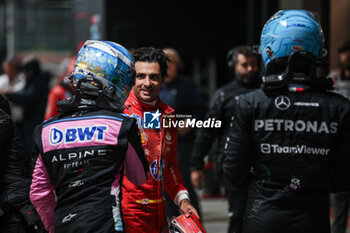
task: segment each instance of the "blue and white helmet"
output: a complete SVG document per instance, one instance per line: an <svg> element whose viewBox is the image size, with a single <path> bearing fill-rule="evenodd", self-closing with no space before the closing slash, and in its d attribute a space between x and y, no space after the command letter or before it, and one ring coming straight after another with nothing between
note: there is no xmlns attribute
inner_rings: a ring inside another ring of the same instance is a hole
<svg viewBox="0 0 350 233"><path fill-rule="evenodd" d="M260 48L263 61L266 67L273 59L284 57L287 57L294 52L302 50L309 52L318 57L323 46L324 40L323 32L318 19L318 15L316 13L304 10L281 10L276 13L267 21L262 30L260 42Z"/></svg>
<svg viewBox="0 0 350 233"><path fill-rule="evenodd" d="M103 90L103 93L117 100L118 102L123 103L127 97L131 87L131 83L134 73L134 65L132 56L126 48L116 43L108 41L87 40L80 50L77 57L73 74L75 85L80 80L87 77L93 78L97 80L103 85L99 88ZM97 84L91 81L90 83L84 84L91 93Z"/></svg>

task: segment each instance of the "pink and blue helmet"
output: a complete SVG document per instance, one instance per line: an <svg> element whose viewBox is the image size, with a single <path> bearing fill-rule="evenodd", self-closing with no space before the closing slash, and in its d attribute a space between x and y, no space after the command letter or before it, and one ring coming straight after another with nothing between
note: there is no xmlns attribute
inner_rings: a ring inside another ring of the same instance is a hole
<svg viewBox="0 0 350 233"><path fill-rule="evenodd" d="M318 20L318 16L316 13L304 10L281 10L276 13L267 21L262 30L260 42L260 48L263 61L266 67L273 59L287 57L294 52L302 50L307 51L318 57L323 46L324 40L322 29Z"/></svg>
<svg viewBox="0 0 350 233"><path fill-rule="evenodd" d="M80 50L78 54L73 73L75 83L84 78L91 77L98 80L102 85L103 92L121 103L123 103L127 97L130 90L134 72L133 58L127 49L116 43L108 41L103 41L87 40ZM90 83L89 85L94 85Z"/></svg>

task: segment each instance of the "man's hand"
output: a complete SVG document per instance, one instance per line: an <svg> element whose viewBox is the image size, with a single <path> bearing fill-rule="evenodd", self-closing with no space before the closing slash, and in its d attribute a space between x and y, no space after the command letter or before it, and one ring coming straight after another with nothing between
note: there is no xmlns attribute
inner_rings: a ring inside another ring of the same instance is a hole
<svg viewBox="0 0 350 233"><path fill-rule="evenodd" d="M193 186L197 189L201 189L202 187L205 183L205 178L203 170L195 170L191 172L191 181Z"/></svg>
<svg viewBox="0 0 350 233"><path fill-rule="evenodd" d="M187 199L183 199L180 204L180 210L184 213L186 217L190 217L189 216L190 213L195 215L198 219L200 218L196 209L191 205L189 200Z"/></svg>
<svg viewBox="0 0 350 233"><path fill-rule="evenodd" d="M177 130L179 134L183 135L189 133L192 129L192 127L181 127L177 127ZM185 126L187 125L187 121L190 119L187 118L185 119L184 120L184 124Z"/></svg>

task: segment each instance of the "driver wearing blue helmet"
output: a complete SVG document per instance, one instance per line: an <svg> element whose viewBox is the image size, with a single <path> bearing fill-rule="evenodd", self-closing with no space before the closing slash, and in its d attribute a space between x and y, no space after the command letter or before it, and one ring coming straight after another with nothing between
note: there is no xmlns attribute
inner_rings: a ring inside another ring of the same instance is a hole
<svg viewBox="0 0 350 233"><path fill-rule="evenodd" d="M124 232L124 228L120 212L120 187L121 179L124 170L129 180L136 184L140 185L147 181L148 164L141 146L141 140L135 119L129 117L122 113L124 101L128 94L134 77L133 60L130 54L125 48L118 44L106 41L87 41L81 49L78 54L72 78L76 93L72 98L58 102L58 106L61 110L60 114L44 122L35 129L34 134L35 153L37 157L31 187L30 198L48 231L58 233L81 232L101 233Z"/></svg>
<svg viewBox="0 0 350 233"><path fill-rule="evenodd" d="M323 46L323 34L316 13L303 10L284 10L278 12L267 21L261 33L261 54L266 70L261 88L240 96L237 102L225 146L224 174L233 185L243 190L247 190L247 200L244 213L242 231L246 233L251 232L269 233L274 232L330 233L328 193L334 191L342 191L350 188L350 158L348 154L350 147L350 102L343 97L330 91L333 85L331 80L316 76L316 68L319 63L318 58Z"/></svg>

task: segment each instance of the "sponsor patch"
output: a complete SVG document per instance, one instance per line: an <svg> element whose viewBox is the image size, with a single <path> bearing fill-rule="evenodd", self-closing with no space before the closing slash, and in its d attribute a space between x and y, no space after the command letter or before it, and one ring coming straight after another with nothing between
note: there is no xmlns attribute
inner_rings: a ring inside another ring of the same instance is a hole
<svg viewBox="0 0 350 233"><path fill-rule="evenodd" d="M260 150L262 154L285 154L296 155L300 154L311 155L328 155L330 151L330 148L313 147L305 145L299 145L287 146L275 144L263 143L261 144L260 145Z"/></svg>
<svg viewBox="0 0 350 233"><path fill-rule="evenodd" d="M290 99L286 96L282 95L283 96L279 96L275 99L275 103L274 101L276 107L280 110L286 110L290 107L291 103Z"/></svg>
<svg viewBox="0 0 350 233"><path fill-rule="evenodd" d="M150 165L150 172L152 176L155 180L159 181L163 179L163 172L165 165L165 163L163 159L157 160L159 159L155 159Z"/></svg>
<svg viewBox="0 0 350 233"><path fill-rule="evenodd" d="M254 131L261 131L259 130L268 131L281 131L288 132L286 131L295 132L301 132L316 133L333 134L337 133L338 124L337 122L313 121L295 120L297 121L286 119L258 119L254 121Z"/></svg>
<svg viewBox="0 0 350 233"><path fill-rule="evenodd" d="M105 139L105 134L109 126L105 125L93 125L95 126L79 127L67 128L64 130L58 129L60 128L53 127L50 129L49 140L50 144L53 145L57 145L63 143L83 142L87 142L95 140L102 141Z"/></svg>

